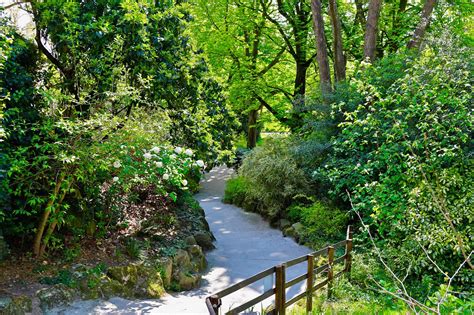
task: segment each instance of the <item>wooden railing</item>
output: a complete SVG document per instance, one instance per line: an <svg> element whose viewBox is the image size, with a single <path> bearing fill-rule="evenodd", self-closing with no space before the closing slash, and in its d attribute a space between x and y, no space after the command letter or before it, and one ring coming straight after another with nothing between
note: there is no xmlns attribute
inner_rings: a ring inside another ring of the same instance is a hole
<svg viewBox="0 0 474 315"><path fill-rule="evenodd" d="M265 310L265 314L284 315L287 308L299 300L306 298L306 308L307 312L311 312L312 308L312 300L313 292L326 286L328 296L331 296L333 279L338 277L345 273L350 274L351 268L352 234L351 226L348 226L346 239L342 241L328 246L315 252L297 258L265 270L255 275L229 287L206 298L206 304L209 311L210 315L218 315L222 303L221 299L266 277L275 275L275 285L258 296L242 304L227 311L225 314L237 314L246 310L254 306L268 298L274 296L275 303ZM286 282L286 268L305 262L307 265L307 272ZM303 281L306 280L306 289L287 301L286 298L286 290L294 285ZM315 259L324 256L325 254L328 261L320 266L315 267ZM345 246L345 251L343 255L339 257L335 257L335 250ZM315 284L315 276L320 274L326 274L325 280ZM336 264L344 262L343 268L334 274Z"/></svg>

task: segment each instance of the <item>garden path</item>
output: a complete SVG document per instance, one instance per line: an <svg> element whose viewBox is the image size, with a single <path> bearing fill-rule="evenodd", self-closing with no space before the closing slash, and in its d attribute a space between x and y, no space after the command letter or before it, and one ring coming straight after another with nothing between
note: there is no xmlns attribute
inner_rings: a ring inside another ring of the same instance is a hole
<svg viewBox="0 0 474 315"><path fill-rule="evenodd" d="M273 229L258 214L246 212L239 208L222 202L226 180L232 175L233 170L223 167L218 167L208 172L202 182L202 189L195 197L205 211L210 227L216 238L216 249L206 254L209 264L208 271L204 274L201 288L191 291L174 294L169 294L159 300L142 300L132 301L120 298L113 298L107 301L99 300L79 301L66 308L53 310L50 314L62 314L67 315L82 314L208 314L205 302L205 297L223 289L274 265L311 252L309 248L297 244L290 238L285 238L279 230ZM265 285L270 285L271 279L257 281L254 286L243 289L223 299L223 305L221 309L225 311L262 293ZM306 272L306 264L300 264L287 269L287 280ZM303 284L299 287L293 287L287 294L289 299L303 289ZM263 304L268 305L272 299L267 299ZM261 306L254 310L259 311Z"/></svg>

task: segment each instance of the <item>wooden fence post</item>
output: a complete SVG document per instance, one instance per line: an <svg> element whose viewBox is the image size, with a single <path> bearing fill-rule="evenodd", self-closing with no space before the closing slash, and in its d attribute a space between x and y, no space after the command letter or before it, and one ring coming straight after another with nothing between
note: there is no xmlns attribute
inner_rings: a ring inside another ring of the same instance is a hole
<svg viewBox="0 0 474 315"><path fill-rule="evenodd" d="M306 300L307 298L306 305L306 312L309 313L312 311L312 300L313 296L314 278L314 256L312 255L307 255L307 276L308 274L306 289L307 294L306 295Z"/></svg>
<svg viewBox="0 0 474 315"><path fill-rule="evenodd" d="M353 237L353 232L351 224L350 226L349 224L347 228L346 239L352 239Z"/></svg>
<svg viewBox="0 0 474 315"><path fill-rule="evenodd" d="M281 315L285 315L286 292L285 287L286 278L285 273L286 266L285 264L281 264L276 267L276 277L275 292L276 290L275 297L275 304L276 314Z"/></svg>
<svg viewBox="0 0 474 315"><path fill-rule="evenodd" d="M212 314L211 310L212 310L214 314L218 315L219 313L219 309L222 304L221 299L217 298L219 297L215 295L208 297L206 303L210 314Z"/></svg>
<svg viewBox="0 0 474 315"><path fill-rule="evenodd" d="M345 265L344 270L347 275L348 279L350 279L350 275L352 262L352 253L351 255L353 243L352 242L352 229L350 225L349 225L347 229L346 243L345 258Z"/></svg>
<svg viewBox="0 0 474 315"><path fill-rule="evenodd" d="M328 249L328 286L327 295L329 299L332 295L332 283L334 276L333 268L334 260L334 254L335 250L333 246L329 246Z"/></svg>

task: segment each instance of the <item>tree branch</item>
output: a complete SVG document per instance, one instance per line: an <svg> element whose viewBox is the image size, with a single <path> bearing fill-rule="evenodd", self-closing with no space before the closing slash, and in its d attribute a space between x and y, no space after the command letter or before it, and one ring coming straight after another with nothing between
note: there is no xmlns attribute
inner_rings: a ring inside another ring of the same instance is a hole
<svg viewBox="0 0 474 315"><path fill-rule="evenodd" d="M31 1L17 1L19 2L15 2L5 6L3 6L4 11L5 10L7 10L15 6L28 3Z"/></svg>
<svg viewBox="0 0 474 315"><path fill-rule="evenodd" d="M297 55L288 37L285 33L280 23L271 17L270 16L264 7L263 12L263 14L265 18L269 20L270 22L276 26L284 41L285 42L290 53L296 60Z"/></svg>
<svg viewBox="0 0 474 315"><path fill-rule="evenodd" d="M284 124L286 124L288 123L288 119L285 117L283 117L273 108L260 96L254 92L255 93L253 93L256 99L279 121Z"/></svg>
<svg viewBox="0 0 474 315"><path fill-rule="evenodd" d="M263 69L259 72L257 73L257 77L260 77L264 75L265 74L279 62L281 57L284 53L286 51L286 47L284 46L283 46L272 61Z"/></svg>

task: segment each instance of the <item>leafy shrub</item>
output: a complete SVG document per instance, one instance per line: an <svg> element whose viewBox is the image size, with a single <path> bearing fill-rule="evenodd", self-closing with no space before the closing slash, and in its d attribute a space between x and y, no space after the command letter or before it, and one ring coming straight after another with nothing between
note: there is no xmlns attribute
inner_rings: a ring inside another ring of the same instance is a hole
<svg viewBox="0 0 474 315"><path fill-rule="evenodd" d="M472 314L474 307L474 300L472 296L467 299L462 299L452 293L446 285L441 285L438 291L436 291L433 295L429 297L427 305L435 309L440 305L439 310L440 314Z"/></svg>
<svg viewBox="0 0 474 315"><path fill-rule="evenodd" d="M66 270L59 270L56 276L48 277L44 277L40 279L39 283L50 285L63 284L69 287L73 288L77 287L77 279L74 278L74 274L70 270L64 269Z"/></svg>
<svg viewBox="0 0 474 315"><path fill-rule="evenodd" d="M53 237L53 233L57 227L74 225L77 217L82 222L76 225L84 225L89 220L98 220L99 228L104 221L113 223L114 218L111 214L111 208L119 208L122 197L132 195L135 187L153 185L157 194L164 195L176 200L177 192L188 189L188 180L197 180L204 162L193 158L194 154L193 150L167 145L164 139L167 132L165 123L167 119L160 119L162 125L153 122L158 116L150 114L146 121L140 114L125 121L106 115L96 115L87 120L83 119L79 120L48 119L41 122L27 124L34 134L28 143L16 147L1 157L3 165L8 165L7 177L3 179L12 198L7 209L0 209L1 224L9 229L5 231L8 236L23 235L28 237L36 233L34 245L35 253L40 254L44 252L47 245L61 240Z"/></svg>
<svg viewBox="0 0 474 315"><path fill-rule="evenodd" d="M310 183L304 172L298 165L290 152L288 140L282 139L269 139L261 146L254 149L244 160L238 174L243 178L230 183L235 186L235 190L229 190L227 198L231 199L229 195L232 192L237 195L239 200L243 200L242 204L247 210L259 212L273 220L277 219L284 216L283 212L292 202L294 196L298 194L303 194L310 191ZM245 198L241 197L245 189Z"/></svg>
<svg viewBox="0 0 474 315"><path fill-rule="evenodd" d="M224 202L234 204L238 206L243 206L245 202L246 194L247 196L248 191L252 189L248 182L245 178L241 176L237 176L228 180L226 184L224 199Z"/></svg>
<svg viewBox="0 0 474 315"><path fill-rule="evenodd" d="M134 238L128 238L125 242L125 250L128 256L133 259L138 259L143 257L143 253L144 253L142 246L140 242Z"/></svg>
<svg viewBox="0 0 474 315"><path fill-rule="evenodd" d="M289 219L295 222L301 222L305 228L304 240L316 248L322 246L332 240L334 241L338 241L344 238L344 234L348 221L348 216L347 212L341 210L327 205L319 201L317 201L308 206L302 205L292 205L287 210Z"/></svg>
<svg viewBox="0 0 474 315"><path fill-rule="evenodd" d="M391 64L379 63L351 83L364 101L354 108L342 103L334 108L344 114L344 121L339 125L341 132L334 144L334 154L325 166L318 169L316 173L329 176L334 188L333 193L340 198L348 200L347 191L351 194L354 208L372 228L386 257L397 272L409 268L407 280L415 288L420 282L422 276L432 275L434 283L440 284L446 281L430 260L434 259L443 272L452 275L473 248L472 237L473 166L471 137L473 124L472 97L472 49L460 47L452 38L447 37L431 44L418 59L411 59L405 55L397 56L401 60L408 60L402 76L393 78L380 85L372 85L371 76L384 71ZM464 288L472 287L472 277L467 274L471 272L464 267L453 283ZM425 294L429 293L419 287L418 293Z"/></svg>

